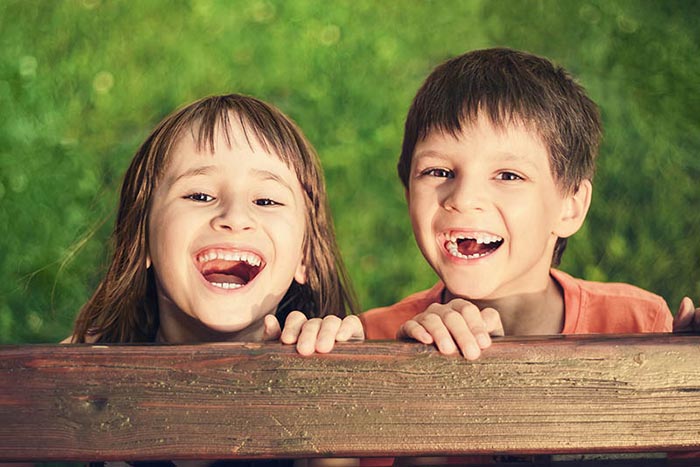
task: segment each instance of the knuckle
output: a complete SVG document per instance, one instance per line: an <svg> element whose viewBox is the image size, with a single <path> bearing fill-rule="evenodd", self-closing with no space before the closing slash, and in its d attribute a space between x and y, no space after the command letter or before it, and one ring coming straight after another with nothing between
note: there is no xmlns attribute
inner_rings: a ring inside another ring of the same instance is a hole
<svg viewBox="0 0 700 467"><path fill-rule="evenodd" d="M417 321L420 323L427 325L433 326L438 325L442 323L442 318L439 316L435 314L429 314L423 317L422 317L421 321Z"/></svg>
<svg viewBox="0 0 700 467"><path fill-rule="evenodd" d="M341 320L338 316L332 315L328 315L323 318L323 320L324 322L329 323L339 323L342 321Z"/></svg>

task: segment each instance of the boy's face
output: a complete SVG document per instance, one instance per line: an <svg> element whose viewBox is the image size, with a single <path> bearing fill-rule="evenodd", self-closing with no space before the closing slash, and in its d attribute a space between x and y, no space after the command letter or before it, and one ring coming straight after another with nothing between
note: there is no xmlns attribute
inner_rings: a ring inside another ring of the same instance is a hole
<svg viewBox="0 0 700 467"><path fill-rule="evenodd" d="M538 136L523 126L512 124L500 129L493 126L488 119L480 115L473 125L464 125L462 131L456 136L434 132L416 145L412 162L407 197L411 221L418 245L426 259L444 282L451 296L474 300L486 300L541 291L546 289L554 246L558 237L568 237L580 227L590 202L590 182L583 182L584 196L579 192L571 196L561 194L551 174L548 151Z"/></svg>

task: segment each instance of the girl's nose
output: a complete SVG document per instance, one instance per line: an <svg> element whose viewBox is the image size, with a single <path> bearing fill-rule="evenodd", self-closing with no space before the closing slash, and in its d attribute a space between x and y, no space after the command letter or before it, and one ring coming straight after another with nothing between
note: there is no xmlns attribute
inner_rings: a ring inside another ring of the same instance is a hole
<svg viewBox="0 0 700 467"><path fill-rule="evenodd" d="M212 226L215 230L236 231L249 230L255 227L255 222L251 208L252 206L242 200L240 201L234 201L220 204L216 213L212 220Z"/></svg>
<svg viewBox="0 0 700 467"><path fill-rule="evenodd" d="M476 210L480 211L484 209L486 202L486 193L487 187L475 180L464 177L457 177L444 185L443 206L446 210L451 211L464 212L472 210Z"/></svg>

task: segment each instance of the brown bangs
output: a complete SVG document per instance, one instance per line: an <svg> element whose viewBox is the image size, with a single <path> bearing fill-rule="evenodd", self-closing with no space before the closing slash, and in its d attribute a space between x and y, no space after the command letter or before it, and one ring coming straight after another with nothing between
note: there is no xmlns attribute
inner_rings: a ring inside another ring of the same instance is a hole
<svg viewBox="0 0 700 467"><path fill-rule="evenodd" d="M308 183L319 175L314 165L309 146L298 135L299 131L294 124L280 112L263 102L251 97L233 94L229 95L208 97L189 107L189 112L182 117L181 131L189 126L197 151L214 152L217 133L220 130L229 148L232 144L231 119L237 119L244 133L247 144L251 146L251 139L255 139L266 152L277 155L282 161L296 173L305 192L309 195L313 187Z"/></svg>

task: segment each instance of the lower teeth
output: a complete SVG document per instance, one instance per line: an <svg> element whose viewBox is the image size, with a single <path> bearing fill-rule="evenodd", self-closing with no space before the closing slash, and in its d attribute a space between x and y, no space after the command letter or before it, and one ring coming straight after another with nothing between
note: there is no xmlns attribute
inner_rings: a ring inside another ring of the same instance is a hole
<svg viewBox="0 0 700 467"><path fill-rule="evenodd" d="M242 287L245 284L227 283L222 283L210 282L213 286L225 289L234 289Z"/></svg>
<svg viewBox="0 0 700 467"><path fill-rule="evenodd" d="M460 252L459 251L457 243L453 242L449 242L447 248L450 253L451 254L456 257L464 259L475 259L489 255L490 251L483 253L476 253L469 255L465 255Z"/></svg>

